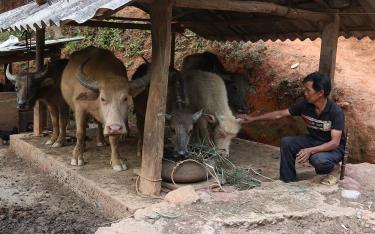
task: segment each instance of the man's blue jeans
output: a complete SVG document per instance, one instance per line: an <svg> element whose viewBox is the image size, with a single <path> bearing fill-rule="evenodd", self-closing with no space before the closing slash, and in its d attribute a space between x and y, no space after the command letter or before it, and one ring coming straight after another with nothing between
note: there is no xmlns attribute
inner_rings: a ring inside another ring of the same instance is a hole
<svg viewBox="0 0 375 234"><path fill-rule="evenodd" d="M308 136L293 136L291 137L286 137L282 138L280 149L280 179L285 182L292 182L297 180L295 165L296 158L296 154L302 149L317 146L323 144L324 142L316 140ZM336 163L338 163L342 158L344 154L344 150L342 147L333 151L325 152L321 152L311 155L309 159L310 164L314 167L317 174L327 174L332 171Z"/></svg>

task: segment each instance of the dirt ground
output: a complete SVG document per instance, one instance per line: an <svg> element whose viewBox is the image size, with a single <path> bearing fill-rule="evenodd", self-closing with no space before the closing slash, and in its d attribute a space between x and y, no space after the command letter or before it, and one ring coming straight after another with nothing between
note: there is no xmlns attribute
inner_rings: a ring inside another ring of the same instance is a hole
<svg viewBox="0 0 375 234"><path fill-rule="evenodd" d="M181 233L185 234L196 233L214 234L219 233L235 234L244 233L295 233L299 234L328 233L375 233L374 188L367 188L363 190L360 199L356 200L341 197L342 188L336 185L330 186L315 184L307 181L295 183L288 184L282 183L266 183L262 187L247 191L214 192L206 190L198 191L200 199L195 203L188 205L176 205L163 202L138 212L131 218L125 219L106 228L99 228L96 234L113 233L127 233L123 230L139 230L131 233Z"/></svg>
<svg viewBox="0 0 375 234"><path fill-rule="evenodd" d="M69 189L60 184L52 178L43 174L31 165L20 159L8 150L8 147L0 146L0 233L93 233L99 227L111 222L110 218L104 216L99 209L85 202Z"/></svg>

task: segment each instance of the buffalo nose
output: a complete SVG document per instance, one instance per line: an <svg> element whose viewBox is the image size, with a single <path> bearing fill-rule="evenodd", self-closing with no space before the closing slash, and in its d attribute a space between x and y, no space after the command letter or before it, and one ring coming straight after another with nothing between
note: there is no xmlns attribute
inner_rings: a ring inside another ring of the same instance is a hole
<svg viewBox="0 0 375 234"><path fill-rule="evenodd" d="M18 102L18 108L21 109L25 109L26 107L26 102Z"/></svg>
<svg viewBox="0 0 375 234"><path fill-rule="evenodd" d="M121 125L117 124L113 124L108 126L107 126L109 134L120 134L124 133L122 131L123 127Z"/></svg>
<svg viewBox="0 0 375 234"><path fill-rule="evenodd" d="M178 150L177 152L179 156L184 156L185 155L185 151L183 150Z"/></svg>

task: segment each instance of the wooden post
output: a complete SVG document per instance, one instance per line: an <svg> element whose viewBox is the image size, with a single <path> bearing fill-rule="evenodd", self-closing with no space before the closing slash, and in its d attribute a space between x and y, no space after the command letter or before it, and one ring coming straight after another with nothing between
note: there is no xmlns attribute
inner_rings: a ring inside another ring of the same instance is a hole
<svg viewBox="0 0 375 234"><path fill-rule="evenodd" d="M174 68L175 62L175 47L176 33L177 32L173 31L171 37L171 47L170 62L170 66Z"/></svg>
<svg viewBox="0 0 375 234"><path fill-rule="evenodd" d="M164 136L166 101L171 48L171 27L172 5L172 0L155 0L152 4L151 12L152 32L152 70L149 95L146 114L143 146L141 171L139 188L142 193L148 195L159 195L161 190L161 171L164 143Z"/></svg>
<svg viewBox="0 0 375 234"><path fill-rule="evenodd" d="M38 70L39 71L43 68L44 60L44 53L45 33L45 29L43 28L41 29L37 29L36 32L36 59L35 57L37 71ZM41 136L43 129L43 109L45 109L42 105L39 100L35 102L34 110L33 131L35 136Z"/></svg>
<svg viewBox="0 0 375 234"><path fill-rule="evenodd" d="M339 34L340 24L340 20L339 15L335 15L334 20L330 23L325 26L322 33L321 51L320 58L319 68L319 72L328 74L330 76L332 88L333 88L334 84L334 79L336 60L337 47Z"/></svg>

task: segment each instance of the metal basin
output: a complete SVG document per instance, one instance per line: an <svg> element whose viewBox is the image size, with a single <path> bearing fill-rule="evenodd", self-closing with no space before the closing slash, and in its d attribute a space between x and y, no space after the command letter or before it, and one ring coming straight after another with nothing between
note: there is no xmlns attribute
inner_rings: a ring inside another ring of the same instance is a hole
<svg viewBox="0 0 375 234"><path fill-rule="evenodd" d="M172 175L175 183L189 183L200 182L206 180L210 177L210 174L204 166L196 162L192 161L185 161L177 162L167 159L162 159L162 171L161 175L163 180L170 182L172 182Z"/></svg>

